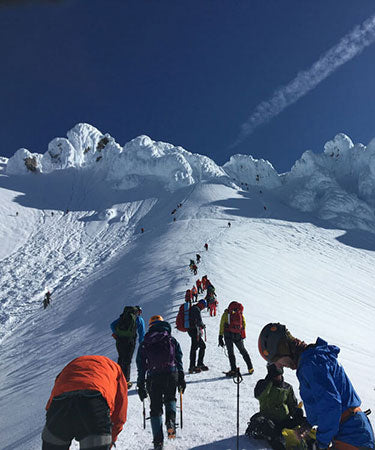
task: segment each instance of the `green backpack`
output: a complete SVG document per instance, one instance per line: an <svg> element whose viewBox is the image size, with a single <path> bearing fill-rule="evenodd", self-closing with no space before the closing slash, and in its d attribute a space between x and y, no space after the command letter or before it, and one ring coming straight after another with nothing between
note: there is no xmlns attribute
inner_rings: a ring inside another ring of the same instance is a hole
<svg viewBox="0 0 375 450"><path fill-rule="evenodd" d="M116 335L121 338L123 337L132 338L136 338L136 328L137 330L136 321L138 314L138 308L131 306L126 306L121 314L120 319L116 326Z"/></svg>

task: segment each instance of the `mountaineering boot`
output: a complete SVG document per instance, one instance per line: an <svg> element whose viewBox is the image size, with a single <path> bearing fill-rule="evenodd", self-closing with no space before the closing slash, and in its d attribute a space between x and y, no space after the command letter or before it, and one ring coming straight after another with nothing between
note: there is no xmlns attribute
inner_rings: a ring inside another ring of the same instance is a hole
<svg viewBox="0 0 375 450"><path fill-rule="evenodd" d="M174 439L176 436L176 427L175 423L176 415L176 402L174 399L173 401L167 402L165 403L166 415L166 420L165 422L167 430L168 435L168 439Z"/></svg>
<svg viewBox="0 0 375 450"><path fill-rule="evenodd" d="M175 429L171 428L167 430L168 434L168 439L174 439L176 438L176 434Z"/></svg>
<svg viewBox="0 0 375 450"><path fill-rule="evenodd" d="M199 367L198 368L202 371L208 371L209 369L206 365L202 364L197 366Z"/></svg>
<svg viewBox="0 0 375 450"><path fill-rule="evenodd" d="M195 366L194 367L190 367L189 370L189 374L200 373L201 371L201 369L199 367Z"/></svg>
<svg viewBox="0 0 375 450"><path fill-rule="evenodd" d="M237 372L237 370L231 370L227 372L222 372L228 377L232 377L236 376Z"/></svg>
<svg viewBox="0 0 375 450"><path fill-rule="evenodd" d="M248 372L251 376L254 372L254 368L250 368L249 370L248 368Z"/></svg>
<svg viewBox="0 0 375 450"><path fill-rule="evenodd" d="M129 381L128 383L127 381L127 386L129 390L132 386L133 384L133 383Z"/></svg>
<svg viewBox="0 0 375 450"><path fill-rule="evenodd" d="M159 442L161 443L154 443L154 450L162 450L163 448L163 442Z"/></svg>

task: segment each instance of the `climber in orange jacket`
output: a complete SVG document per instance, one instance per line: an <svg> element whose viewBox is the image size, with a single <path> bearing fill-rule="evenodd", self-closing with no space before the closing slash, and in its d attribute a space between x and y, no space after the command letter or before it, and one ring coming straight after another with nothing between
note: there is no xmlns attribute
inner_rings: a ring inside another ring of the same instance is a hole
<svg viewBox="0 0 375 450"><path fill-rule="evenodd" d="M117 363L104 356L90 355L79 357L71 361L60 373L56 378L54 386L46 406L46 423L42 433L43 446L41 450L53 450L57 448L68 449L73 438L79 441L81 448L106 450L111 448L126 421L127 415L127 384L121 368Z"/></svg>
<svg viewBox="0 0 375 450"><path fill-rule="evenodd" d="M196 286L194 284L191 290L192 301L195 302L199 301L198 300L198 291Z"/></svg>

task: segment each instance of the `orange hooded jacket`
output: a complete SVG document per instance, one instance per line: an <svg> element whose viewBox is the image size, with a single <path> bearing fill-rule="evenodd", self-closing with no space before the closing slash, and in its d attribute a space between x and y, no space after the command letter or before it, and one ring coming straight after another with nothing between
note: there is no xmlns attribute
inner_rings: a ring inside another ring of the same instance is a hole
<svg viewBox="0 0 375 450"><path fill-rule="evenodd" d="M56 378L54 386L46 406L46 411L50 406L53 398L66 392L81 390L94 390L99 391L106 400L110 411L111 420L113 424L112 431L112 439L114 443L122 429L127 417L127 407L128 403L127 394L127 384L125 378L119 365L110 359L104 356L94 355L88 355L79 357L71 361L60 373Z"/></svg>

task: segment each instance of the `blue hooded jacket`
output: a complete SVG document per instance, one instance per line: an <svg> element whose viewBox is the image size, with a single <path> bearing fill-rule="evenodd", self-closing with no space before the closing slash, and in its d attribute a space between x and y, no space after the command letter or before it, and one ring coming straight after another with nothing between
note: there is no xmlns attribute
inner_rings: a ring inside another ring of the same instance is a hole
<svg viewBox="0 0 375 450"><path fill-rule="evenodd" d="M374 447L374 438L371 426L365 414L360 412L352 416L347 420L340 424L340 420L342 413L351 407L358 407L361 402L342 366L337 362L337 356L340 351L338 347L329 344L319 337L315 345L307 348L301 355L298 365L297 374L300 385L300 394L303 401L308 421L312 425L317 425L317 439L319 447L327 447L334 439L339 440L358 447Z"/></svg>

